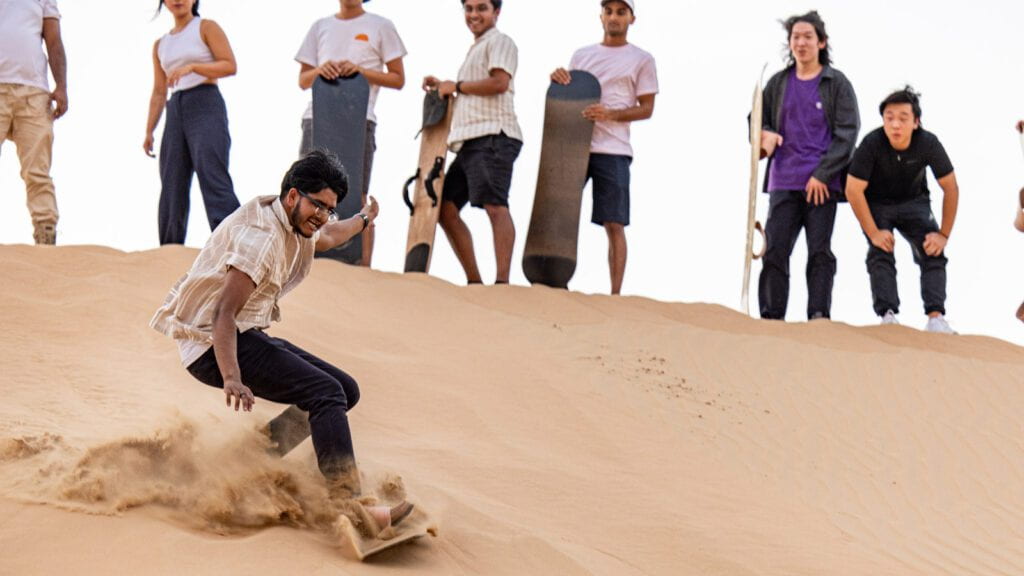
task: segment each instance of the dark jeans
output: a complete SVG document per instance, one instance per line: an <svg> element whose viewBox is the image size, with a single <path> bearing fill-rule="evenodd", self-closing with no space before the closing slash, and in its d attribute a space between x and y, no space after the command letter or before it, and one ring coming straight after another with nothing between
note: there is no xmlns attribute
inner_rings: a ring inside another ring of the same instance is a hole
<svg viewBox="0 0 1024 576"><path fill-rule="evenodd" d="M920 197L900 203L868 203L871 213L879 229L898 231L910 244L915 263L920 267L921 294L926 314L937 312L945 314L946 284L946 269L947 259L944 254L935 257L926 255L923 246L927 234L938 231L939 227L933 215L928 197ZM870 277L874 311L882 317L888 309L898 314L900 301L898 296L897 277L894 254L885 252L871 244L869 239L869 248L866 260L867 269Z"/></svg>
<svg viewBox="0 0 1024 576"><path fill-rule="evenodd" d="M359 401L359 389L354 379L339 369L282 339L271 337L259 330L253 329L237 335L237 356L243 384L249 387L255 396L277 403L294 405L308 413L313 445L321 472L329 479L342 476L349 471L355 460L347 413ZM223 388L223 380L212 348L186 369L198 380L213 387Z"/></svg>
<svg viewBox="0 0 1024 576"><path fill-rule="evenodd" d="M805 231L808 255L806 272L808 296L807 313L808 318L822 317L830 318L831 297L836 267L836 259L831 250L831 241L837 206L833 199L818 207L806 201L806 191L774 191L770 193L770 207L765 231L767 246L765 254L762 259L763 267L759 281L760 318L781 320L785 318L789 293L789 260L802 227Z"/></svg>
<svg viewBox="0 0 1024 576"><path fill-rule="evenodd" d="M166 104L166 121L162 138L159 157L161 184L158 218L160 244L184 244L190 206L190 192L193 175L197 173L209 224L212 231L239 206L228 167L231 142L225 103L216 85L201 85L194 88L174 94Z"/></svg>

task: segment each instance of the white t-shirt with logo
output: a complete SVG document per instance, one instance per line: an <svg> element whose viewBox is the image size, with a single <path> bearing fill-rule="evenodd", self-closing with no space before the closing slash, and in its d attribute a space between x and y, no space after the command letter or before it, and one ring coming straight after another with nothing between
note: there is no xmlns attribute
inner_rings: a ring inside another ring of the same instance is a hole
<svg viewBox="0 0 1024 576"><path fill-rule="evenodd" d="M56 0L0 0L0 83L6 83L32 86L49 91L47 71L47 57L43 49L42 29L44 18L60 19Z"/></svg>
<svg viewBox="0 0 1024 576"><path fill-rule="evenodd" d="M316 21L307 34L295 58L299 62L316 68L328 61L348 60L361 67L384 72L386 63L405 56L407 51L393 23L384 17L369 13L365 13L355 19L343 20L333 15ZM374 109L380 87L371 84L367 117L371 121L376 121ZM312 118L312 103L309 104L303 118Z"/></svg>
<svg viewBox="0 0 1024 576"><path fill-rule="evenodd" d="M652 55L631 44L615 47L597 44L582 48L574 53L570 63L571 69L589 72L597 78L602 88L601 104L607 108L615 110L631 108L637 105L639 97L659 93L655 61ZM630 122L596 122L591 147L591 153L620 155L632 157L633 153L630 143Z"/></svg>

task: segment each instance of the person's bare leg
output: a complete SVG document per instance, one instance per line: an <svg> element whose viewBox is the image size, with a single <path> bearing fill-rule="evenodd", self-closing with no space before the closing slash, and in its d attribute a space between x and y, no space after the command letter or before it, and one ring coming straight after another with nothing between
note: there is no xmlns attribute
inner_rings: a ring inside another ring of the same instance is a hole
<svg viewBox="0 0 1024 576"><path fill-rule="evenodd" d="M620 294L623 282L627 258L627 245L625 233L623 225L618 223L604 223L607 234L609 243L608 257L611 285L611 294L616 295Z"/></svg>
<svg viewBox="0 0 1024 576"><path fill-rule="evenodd" d="M362 252L360 266L371 267L375 236L374 231L374 226L370 225L362 232L361 236ZM363 195L363 206L367 204L367 197Z"/></svg>
<svg viewBox="0 0 1024 576"><path fill-rule="evenodd" d="M468 227L461 218L459 210L453 202L442 202L440 217L440 223L456 255L466 274L468 284L478 284L482 281L475 257L472 236Z"/></svg>
<svg viewBox="0 0 1024 576"><path fill-rule="evenodd" d="M1019 231L1024 232L1024 188L1021 188L1019 195L1019 207L1015 221L1015 228Z"/></svg>
<svg viewBox="0 0 1024 576"><path fill-rule="evenodd" d="M379 527L381 529L397 525L410 515L414 508L414 504L404 501L393 507L381 506L376 506L368 507L367 510Z"/></svg>
<svg viewBox="0 0 1024 576"><path fill-rule="evenodd" d="M496 262L496 283L509 283L512 256L515 238L515 231L514 224L507 206L491 205L485 205L485 209L490 219L492 227Z"/></svg>

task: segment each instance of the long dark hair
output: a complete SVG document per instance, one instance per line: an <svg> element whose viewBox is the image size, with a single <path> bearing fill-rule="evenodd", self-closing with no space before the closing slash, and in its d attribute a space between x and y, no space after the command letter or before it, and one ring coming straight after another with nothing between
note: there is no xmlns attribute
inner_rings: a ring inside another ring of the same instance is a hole
<svg viewBox="0 0 1024 576"><path fill-rule="evenodd" d="M192 8L192 15L198 18L199 14L199 8L200 0L196 0ZM158 5L157 14L159 14L164 4L164 0L159 0Z"/></svg>
<svg viewBox="0 0 1024 576"><path fill-rule="evenodd" d="M789 41L792 36L793 27L798 23L803 22L812 25L816 33L819 42L824 42L826 46L819 51L819 63L823 65L828 65L832 63L829 44L825 24L818 12L813 10L805 14L793 16L781 22L787 33L787 43L785 49L787 56L787 65L791 66L796 64L789 46Z"/></svg>

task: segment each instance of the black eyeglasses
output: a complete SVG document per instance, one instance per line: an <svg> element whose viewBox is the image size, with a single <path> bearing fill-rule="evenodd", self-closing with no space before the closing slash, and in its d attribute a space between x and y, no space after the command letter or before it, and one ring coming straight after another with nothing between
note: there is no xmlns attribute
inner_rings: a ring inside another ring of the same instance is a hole
<svg viewBox="0 0 1024 576"><path fill-rule="evenodd" d="M317 213L322 213L326 214L327 220L332 222L337 220L338 216L334 208L332 208L313 198L308 194L296 188L296 191L313 205Z"/></svg>

